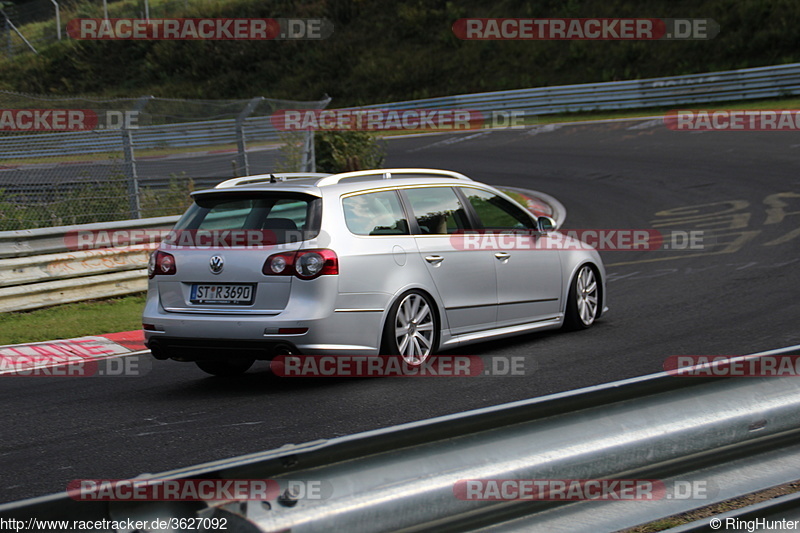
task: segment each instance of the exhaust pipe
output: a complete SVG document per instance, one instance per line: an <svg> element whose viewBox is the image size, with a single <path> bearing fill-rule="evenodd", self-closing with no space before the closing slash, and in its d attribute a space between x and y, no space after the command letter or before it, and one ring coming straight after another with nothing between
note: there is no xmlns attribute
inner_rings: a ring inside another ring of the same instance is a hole
<svg viewBox="0 0 800 533"><path fill-rule="evenodd" d="M279 343L272 348L272 356L270 360L270 370L274 376L275 371L272 365L276 364L275 358L285 356L297 355L299 352L290 345L286 343Z"/></svg>
<svg viewBox="0 0 800 533"><path fill-rule="evenodd" d="M297 351L290 345L285 343L280 343L275 346L272 351L274 356L285 355L296 355Z"/></svg>
<svg viewBox="0 0 800 533"><path fill-rule="evenodd" d="M160 344L156 342L151 341L148 347L153 357L158 360L165 360L169 358L164 351Z"/></svg>

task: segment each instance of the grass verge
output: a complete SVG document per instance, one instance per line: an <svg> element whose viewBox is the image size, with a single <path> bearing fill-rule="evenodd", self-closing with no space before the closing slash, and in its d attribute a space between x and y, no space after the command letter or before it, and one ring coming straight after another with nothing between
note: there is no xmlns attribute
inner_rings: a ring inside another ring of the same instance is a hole
<svg viewBox="0 0 800 533"><path fill-rule="evenodd" d="M145 302L145 294L141 293L124 297L67 304L36 310L21 312L12 312L0 314L0 345L45 341L141 329L141 315Z"/></svg>
<svg viewBox="0 0 800 533"><path fill-rule="evenodd" d="M636 527L622 530L618 533L655 533L694 522L720 514L739 509L775 498L794 493L800 491L800 480L768 489L697 509L689 512L676 515Z"/></svg>

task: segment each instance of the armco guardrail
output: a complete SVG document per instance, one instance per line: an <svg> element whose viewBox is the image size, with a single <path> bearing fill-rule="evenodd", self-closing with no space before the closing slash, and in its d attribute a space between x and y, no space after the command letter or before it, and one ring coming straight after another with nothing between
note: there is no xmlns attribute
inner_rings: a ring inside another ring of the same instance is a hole
<svg viewBox="0 0 800 533"><path fill-rule="evenodd" d="M126 221L15 231L0 232L0 312L34 309L47 306L104 297L124 295L146 290L146 268L152 245L77 250L67 237L79 231L106 231L110 236L116 229L128 234L133 230L169 230L177 220L177 216Z"/></svg>
<svg viewBox="0 0 800 533"><path fill-rule="evenodd" d="M330 101L329 97L309 102L273 99L262 97L231 100L200 100L157 98L150 96L135 98L78 98L29 95L0 90L0 106L6 109L82 109L80 127L72 131L5 131L6 135L0 135L0 153L4 159L15 160L36 159L104 153L118 154L129 162L135 160L133 152L158 151L168 148L214 147L235 145L244 152L249 142L277 142L282 140L280 132L275 129L271 121L272 114L281 109L323 109ZM45 128L49 123L43 118Z"/></svg>
<svg viewBox="0 0 800 533"><path fill-rule="evenodd" d="M397 109L468 109L488 113L494 111L522 111L529 115L540 115L569 112L596 111L683 105L789 96L800 94L800 63L699 74L616 82L549 87L460 95L367 106L364 108Z"/></svg>
<svg viewBox="0 0 800 533"><path fill-rule="evenodd" d="M467 109L489 113L496 111L521 111L528 115L657 107L789 96L800 94L800 63L699 74L626 81L537 88L461 95L364 106L363 109ZM73 155L121 151L123 142L121 133L107 130L88 133L51 133L46 135L26 135L0 140L0 151L14 158ZM171 147L205 146L235 142L235 120L229 119L146 127L135 130L135 141L137 150ZM249 136L263 140L279 141L279 135L268 116L245 118L244 124ZM24 149L32 142L47 142L33 154ZM329 103L327 99L319 103L322 108Z"/></svg>
<svg viewBox="0 0 800 533"><path fill-rule="evenodd" d="M270 451L147 476L150 482L179 479L274 480L283 488L301 481L320 488L317 497L286 491L262 501L171 502L167 505L138 501L78 501L63 493L0 506L0 518L58 520L226 518L229 530L259 532L291 531L295 533L345 531L352 533L411 531L455 531L596 532L616 531L795 480L800 473L800 386L795 378L678 378L661 373L334 439L287 446ZM484 480L567 480L636 479L662 482L665 491L660 499L641 501L622 499L571 501L468 501L457 496L459 481ZM798 352L798 346L766 353ZM687 496L676 489L696 486Z"/></svg>
<svg viewBox="0 0 800 533"><path fill-rule="evenodd" d="M0 149L6 158L17 159L115 152L123 152L123 136L120 131L106 130L97 130L89 132L78 132L19 135L0 139ZM220 120L143 127L135 130L135 146L138 151L162 149L166 147L184 148L233 144L238 140L236 122L233 118ZM280 134L272 125L269 117L254 117L243 120L244 128L249 137L267 142L279 142ZM31 142L36 142L36 151L30 151Z"/></svg>

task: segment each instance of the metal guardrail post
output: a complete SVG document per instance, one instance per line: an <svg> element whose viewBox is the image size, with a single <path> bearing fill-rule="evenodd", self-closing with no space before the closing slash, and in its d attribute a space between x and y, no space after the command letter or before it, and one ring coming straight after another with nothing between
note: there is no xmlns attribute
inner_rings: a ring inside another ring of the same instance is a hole
<svg viewBox="0 0 800 533"><path fill-rule="evenodd" d="M13 48L11 34L10 21L8 17L3 13L5 20L4 28L5 30L7 41L7 52L10 58L13 56Z"/></svg>
<svg viewBox="0 0 800 533"><path fill-rule="evenodd" d="M57 32L57 36L59 41L63 40L62 39L62 33L60 13L60 6L56 0L50 0L55 7L55 12Z"/></svg>
<svg viewBox="0 0 800 533"><path fill-rule="evenodd" d="M129 199L130 215L132 219L137 219L141 218L140 206L138 194L138 179L133 149L132 134L129 129L123 129L122 133L123 151L125 163L125 173L127 180L127 194Z"/></svg>
<svg viewBox="0 0 800 533"><path fill-rule="evenodd" d="M264 97L254 97L245 108L238 116L235 123L237 143L239 166L237 174L243 171L243 176L250 175L249 164L246 149L246 138L244 128L244 121L264 99Z"/></svg>
<svg viewBox="0 0 800 533"><path fill-rule="evenodd" d="M300 172L316 172L314 136L314 132L312 129L308 129L305 134L304 144Z"/></svg>
<svg viewBox="0 0 800 533"><path fill-rule="evenodd" d="M136 166L135 155L133 145L132 131L126 121L123 122L122 137L125 175L127 179L127 192L129 200L130 211L132 220L141 218L141 214L139 198L138 176ZM141 112L144 108L149 100L153 98L152 96L144 96L139 99L133 107L133 111L137 113Z"/></svg>
<svg viewBox="0 0 800 533"><path fill-rule="evenodd" d="M13 54L12 53L11 30L13 30L22 40L28 47L33 52L38 55L38 52L33 46L16 27L5 12L1 12L5 18L6 26L8 33L8 39L9 55Z"/></svg>
<svg viewBox="0 0 800 533"><path fill-rule="evenodd" d="M314 137L314 130L309 128L306 132L304 140L304 146L302 156L300 172L316 172L315 148ZM326 108L333 98L325 94L322 100L320 109Z"/></svg>

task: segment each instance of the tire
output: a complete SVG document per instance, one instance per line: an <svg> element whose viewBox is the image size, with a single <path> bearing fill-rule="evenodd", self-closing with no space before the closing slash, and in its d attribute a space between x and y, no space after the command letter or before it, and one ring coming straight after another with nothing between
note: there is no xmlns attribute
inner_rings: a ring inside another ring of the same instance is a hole
<svg viewBox="0 0 800 533"><path fill-rule="evenodd" d="M600 284L595 270L589 265L585 264L580 267L571 283L567 299L564 327L570 330L578 330L587 329L592 326L601 313L600 304Z"/></svg>
<svg viewBox="0 0 800 533"><path fill-rule="evenodd" d="M251 367L254 362L252 359L243 359L239 360L224 361L208 360L204 360L196 361L196 365L205 372L212 375L222 377L229 377L242 375Z"/></svg>
<svg viewBox="0 0 800 533"><path fill-rule="evenodd" d="M432 354L437 350L439 338L439 324L433 300L422 291L412 290L401 295L390 308L384 329L382 343L384 351L388 354L401 356L406 364L413 366L419 366Z"/></svg>

